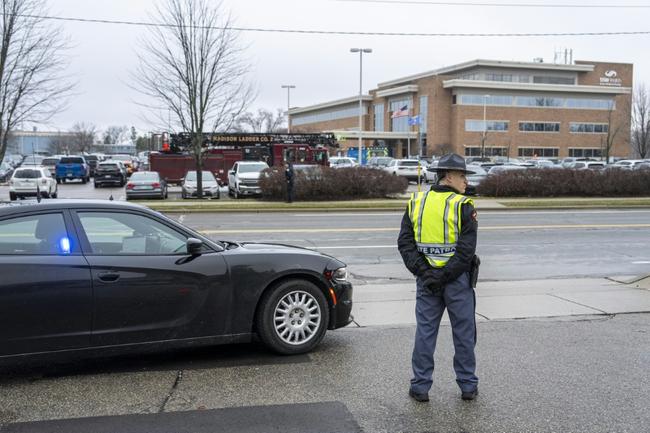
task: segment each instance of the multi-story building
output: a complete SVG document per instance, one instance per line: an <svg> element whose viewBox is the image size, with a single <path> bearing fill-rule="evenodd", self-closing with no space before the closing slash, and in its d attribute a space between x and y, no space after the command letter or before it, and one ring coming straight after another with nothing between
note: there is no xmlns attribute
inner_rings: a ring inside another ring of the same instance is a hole
<svg viewBox="0 0 650 433"><path fill-rule="evenodd" d="M569 64L483 60L479 59L382 83L362 97L362 137L365 148L385 148L394 158L409 155L440 155L451 151L467 156L492 155L557 158L570 156L587 157L611 156L626 157L631 153L629 144L633 71L633 64L580 61ZM291 130L295 132L334 132L339 138L343 148L356 148L359 134L359 95L349 98L290 110ZM410 116L393 117L394 113L405 108ZM409 117L420 119L419 124L409 127Z"/></svg>

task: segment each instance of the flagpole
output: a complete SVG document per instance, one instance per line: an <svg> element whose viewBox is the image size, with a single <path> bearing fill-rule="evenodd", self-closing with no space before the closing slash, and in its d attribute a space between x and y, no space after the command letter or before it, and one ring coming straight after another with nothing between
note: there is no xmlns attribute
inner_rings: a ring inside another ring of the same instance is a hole
<svg viewBox="0 0 650 433"><path fill-rule="evenodd" d="M407 158L410 158L411 154L410 147L410 131L411 127L410 122L410 108L408 109L407 120L407 127L408 125L407 132Z"/></svg>

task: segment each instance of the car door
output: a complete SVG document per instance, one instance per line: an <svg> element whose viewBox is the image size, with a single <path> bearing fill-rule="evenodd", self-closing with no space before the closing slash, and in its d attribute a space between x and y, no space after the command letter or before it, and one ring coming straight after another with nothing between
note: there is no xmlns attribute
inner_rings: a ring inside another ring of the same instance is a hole
<svg viewBox="0 0 650 433"><path fill-rule="evenodd" d="M92 296L90 269L79 248L68 214L62 210L37 213L23 213L0 218L0 322L0 356L5 355L72 349L87 347L90 343Z"/></svg>
<svg viewBox="0 0 650 433"><path fill-rule="evenodd" d="M198 256L188 256L186 246L188 235L166 221L138 211L92 210L76 210L75 222L82 233L82 248L91 267L94 294L93 321L91 342L95 346L138 343L222 334L227 332L230 287L226 263L220 253L206 246L205 253Z"/></svg>
<svg viewBox="0 0 650 433"><path fill-rule="evenodd" d="M238 171L238 163L235 163L231 169L228 173L228 183L231 188L236 188L236 184L237 184L236 180L236 176Z"/></svg>

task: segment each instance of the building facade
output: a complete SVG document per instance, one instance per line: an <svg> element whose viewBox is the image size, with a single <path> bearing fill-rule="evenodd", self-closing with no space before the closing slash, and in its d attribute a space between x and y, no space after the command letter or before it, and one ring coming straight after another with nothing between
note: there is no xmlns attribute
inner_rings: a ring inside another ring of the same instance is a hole
<svg viewBox="0 0 650 433"><path fill-rule="evenodd" d="M629 143L633 80L633 64L580 61L568 64L484 60L480 59L382 83L362 97L362 136L364 148L385 149L385 153L398 158L419 154L424 156L441 155L451 151L467 156L496 156L553 158L614 156L627 158L631 153ZM359 134L359 96L289 110L291 129L296 132L333 132L338 137L343 149L357 147ZM408 116L393 117L394 112L404 113L404 107Z"/></svg>

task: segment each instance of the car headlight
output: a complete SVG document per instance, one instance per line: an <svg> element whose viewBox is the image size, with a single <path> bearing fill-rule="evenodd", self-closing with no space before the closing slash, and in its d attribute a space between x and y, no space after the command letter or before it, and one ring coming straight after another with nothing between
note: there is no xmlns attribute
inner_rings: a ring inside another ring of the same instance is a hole
<svg viewBox="0 0 650 433"><path fill-rule="evenodd" d="M348 277L347 267L342 267L335 270L326 272L326 277L331 280L333 281L340 282L346 282Z"/></svg>

